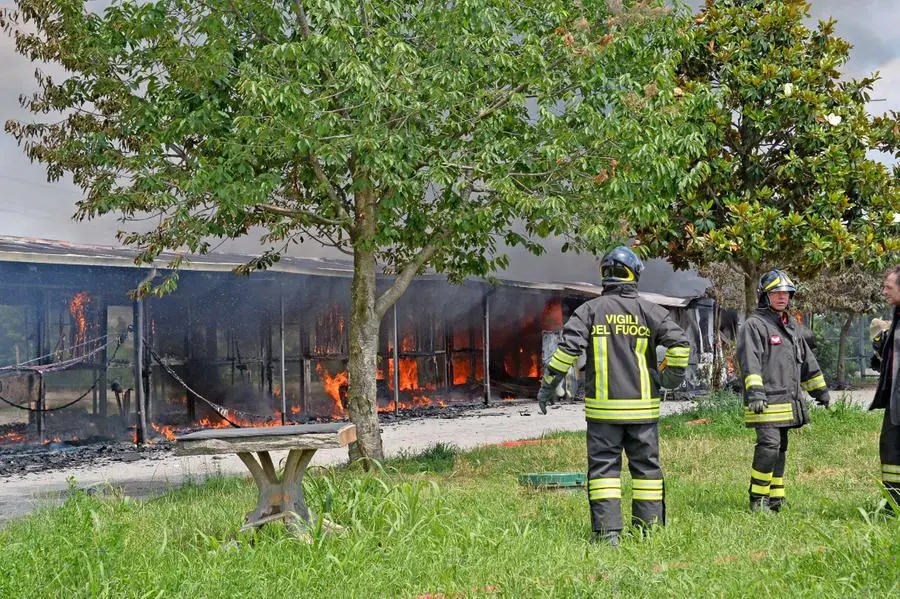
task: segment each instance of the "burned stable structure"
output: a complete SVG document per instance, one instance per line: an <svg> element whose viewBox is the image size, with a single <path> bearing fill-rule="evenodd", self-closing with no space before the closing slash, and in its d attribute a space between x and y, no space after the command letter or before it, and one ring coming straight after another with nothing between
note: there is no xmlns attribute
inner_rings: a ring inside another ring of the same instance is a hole
<svg viewBox="0 0 900 599"><path fill-rule="evenodd" d="M41 443L50 441L133 438L136 442L172 437L176 431L232 425L257 426L346 418L349 294L353 265L346 261L285 257L270 270L242 278L231 271L248 257L220 254L195 257L181 270L177 291L161 298L131 299L130 291L157 272L134 266L134 253L125 249L0 236L0 443ZM537 390L546 333L558 330L574 309L601 290L595 285L505 281L493 284L474 279L455 286L436 274L417 278L382 323L377 375L378 411L389 413L533 397ZM712 301L704 298L685 299L646 294L647 298L668 307L691 336L695 349L691 385L702 386L701 367L712 358Z"/></svg>

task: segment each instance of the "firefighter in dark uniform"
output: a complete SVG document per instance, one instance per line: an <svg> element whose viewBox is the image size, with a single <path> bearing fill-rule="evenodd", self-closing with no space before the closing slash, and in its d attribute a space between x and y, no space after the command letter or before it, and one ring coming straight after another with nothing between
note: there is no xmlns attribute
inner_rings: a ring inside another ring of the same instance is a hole
<svg viewBox="0 0 900 599"><path fill-rule="evenodd" d="M547 364L538 397L541 412L546 414L546 405L555 401L555 390L569 368L582 353L586 353L585 376L589 492L593 537L617 547L623 526L621 510L622 485L621 481L622 449L627 454L632 480L632 522L642 528L665 523L664 487L658 447L658 423L660 407L660 387L675 388L681 383L689 360L690 348L686 335L664 308L638 297L637 286L643 263L629 248L619 247L604 255L601 262L603 295L581 305L565 324L560 344ZM665 368L658 372L656 361L657 345L667 346Z"/></svg>
<svg viewBox="0 0 900 599"><path fill-rule="evenodd" d="M756 428L757 438L753 460L749 493L751 511L779 511L785 498L784 474L789 429L801 427L810 420L802 391L807 391L821 405L828 407L830 398L826 383L816 359L804 338L801 327L786 310L797 288L783 271L773 270L760 277L758 288L758 309L747 318L738 337L737 353L743 377L746 426Z"/></svg>
<svg viewBox="0 0 900 599"><path fill-rule="evenodd" d="M895 501L900 505L900 330L900 264L886 273L883 284L883 293L888 302L893 308L893 316L889 327L876 335L872 345L876 352L872 362L873 368L880 371L879 379L874 399L870 409L884 409L885 413L879 440L879 449L883 484Z"/></svg>

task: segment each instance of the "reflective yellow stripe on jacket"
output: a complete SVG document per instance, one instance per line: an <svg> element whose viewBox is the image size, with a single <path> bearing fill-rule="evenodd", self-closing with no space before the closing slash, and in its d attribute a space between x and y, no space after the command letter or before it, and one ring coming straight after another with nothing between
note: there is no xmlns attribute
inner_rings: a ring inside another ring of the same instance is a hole
<svg viewBox="0 0 900 599"><path fill-rule="evenodd" d="M805 391L809 392L818 390L826 387L826 383L824 377L820 374L806 381L801 381L801 386Z"/></svg>
<svg viewBox="0 0 900 599"><path fill-rule="evenodd" d="M764 387L762 376L758 374L751 374L746 376L744 380L745 389L749 390L753 387Z"/></svg>
<svg viewBox="0 0 900 599"><path fill-rule="evenodd" d="M609 399L603 400L592 398L585 398L586 417L593 420L614 421L620 421L654 419L658 419L660 414L660 398L638 399Z"/></svg>
<svg viewBox="0 0 900 599"><path fill-rule="evenodd" d="M568 371L575 363L578 357L570 355L558 348L551 357L548 365L555 370L562 373L568 372Z"/></svg>
<svg viewBox="0 0 900 599"><path fill-rule="evenodd" d="M794 419L792 403L786 403L782 404L768 405L760 415L745 407L744 413L746 423L750 424L791 422Z"/></svg>
<svg viewBox="0 0 900 599"><path fill-rule="evenodd" d="M686 368L689 364L690 348L686 347L674 347L667 349L665 359L667 366Z"/></svg>

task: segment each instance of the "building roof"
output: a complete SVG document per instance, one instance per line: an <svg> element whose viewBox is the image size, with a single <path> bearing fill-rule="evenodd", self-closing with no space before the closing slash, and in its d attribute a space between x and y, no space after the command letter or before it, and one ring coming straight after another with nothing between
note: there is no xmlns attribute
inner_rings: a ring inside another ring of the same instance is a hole
<svg viewBox="0 0 900 599"><path fill-rule="evenodd" d="M0 262L73 266L91 266L146 269L150 266L136 264L137 251L129 248L75 243L62 241L0 235ZM350 278L353 274L353 265L351 261L331 258L284 256L269 268L268 272L299 275L324 276ZM507 278L497 280L500 286L526 289L534 291L559 292L590 297L599 296L603 290L599 285L583 282L542 282ZM193 255L179 268L184 271L229 273L254 257L249 255L222 253L210 253L203 255ZM679 297L641 291L640 296L657 304L669 307L686 307L699 296ZM175 253L168 252L161 255L155 266L159 268L166 268L167 263L176 257ZM441 274L432 273L420 278L427 280L445 280Z"/></svg>

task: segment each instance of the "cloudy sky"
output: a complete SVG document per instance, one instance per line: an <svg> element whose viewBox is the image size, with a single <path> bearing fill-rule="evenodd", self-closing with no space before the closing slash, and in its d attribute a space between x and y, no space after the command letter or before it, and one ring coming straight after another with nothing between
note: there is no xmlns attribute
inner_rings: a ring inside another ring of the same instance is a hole
<svg viewBox="0 0 900 599"><path fill-rule="evenodd" d="M119 224L111 218L75 224L70 218L81 192L68 182L48 183L43 166L30 163L9 135L0 133L0 235L30 236L87 243L112 244ZM900 110L900 44L897 40L896 27L900 20L900 0L812 0L812 16L816 19L834 17L838 20L837 33L855 45L847 71L852 77L879 70L882 78L877 85L873 97L886 99L870 105L871 112L883 112L889 109ZM36 66L15 53L12 40L0 32L0 123L10 119L28 119L30 115L18 106L19 94L34 92L33 72ZM559 272L560 261L543 259L539 265L526 258L521 266L535 274L535 268L554 270L557 277L568 273ZM576 273L584 266L585 262L565 260ZM96 10L109 3L105 0L96 0L90 4ZM9 0L0 0L0 6L8 7L15 4ZM689 3L696 6L702 2L695 0ZM314 248L308 248L309 252L320 253ZM235 249L249 249L246 245Z"/></svg>

